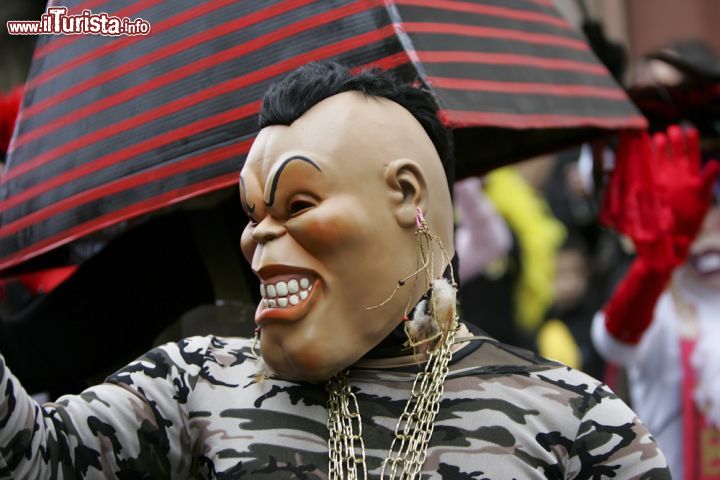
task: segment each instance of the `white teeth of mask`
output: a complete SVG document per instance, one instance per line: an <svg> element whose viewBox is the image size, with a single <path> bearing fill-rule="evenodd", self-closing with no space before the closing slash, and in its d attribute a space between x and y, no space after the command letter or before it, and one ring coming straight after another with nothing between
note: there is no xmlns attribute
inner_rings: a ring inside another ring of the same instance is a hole
<svg viewBox="0 0 720 480"><path fill-rule="evenodd" d="M262 300L262 305L267 308L284 308L290 306L294 306L307 299L312 288L310 279L306 278L292 279L286 282L280 281L273 284L261 284L260 289Z"/></svg>

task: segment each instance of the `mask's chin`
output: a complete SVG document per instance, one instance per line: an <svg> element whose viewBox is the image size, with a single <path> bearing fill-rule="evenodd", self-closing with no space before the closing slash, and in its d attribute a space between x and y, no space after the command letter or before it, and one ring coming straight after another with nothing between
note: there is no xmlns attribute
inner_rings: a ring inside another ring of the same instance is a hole
<svg viewBox="0 0 720 480"><path fill-rule="evenodd" d="M316 302L305 316L293 322L273 321L264 326L261 335L261 351L266 364L280 377L288 380L318 382L328 380L338 373L354 364L375 347L382 342L399 322L386 319L400 319L406 300L400 296L393 302L379 309L368 312L366 303L360 302L355 298L340 299L336 294L334 303Z"/></svg>
<svg viewBox="0 0 720 480"><path fill-rule="evenodd" d="M324 336L317 336L313 338L291 337L275 337L271 331L264 331L261 340L261 352L266 363L278 376L286 380L318 382L328 380L337 373L355 363L363 354L363 341L349 342L333 336L331 332L323 332Z"/></svg>
<svg viewBox="0 0 720 480"><path fill-rule="evenodd" d="M269 367L282 378L287 380L298 381L320 382L328 380L336 374L354 362L350 361L346 362L339 362L337 358L331 359L311 348L289 355L285 355L283 359L275 363L270 359L265 359Z"/></svg>

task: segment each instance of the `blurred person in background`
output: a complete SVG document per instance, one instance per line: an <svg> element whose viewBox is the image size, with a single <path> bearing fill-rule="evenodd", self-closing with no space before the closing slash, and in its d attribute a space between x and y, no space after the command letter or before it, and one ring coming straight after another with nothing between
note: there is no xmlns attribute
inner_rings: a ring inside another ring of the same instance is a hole
<svg viewBox="0 0 720 480"><path fill-rule="evenodd" d="M542 197L534 186L535 176L541 176L547 162L543 160L529 167L506 167L492 171L482 179L484 192L504 224L502 239L503 248L496 250L499 254L486 264L483 270L478 269L461 283L460 291L461 309L474 323L490 335L510 344L536 350L535 335L552 303L555 265L555 256L565 234L563 227L552 215ZM469 210L465 191L461 186L456 202L461 212ZM486 249L479 234L473 248ZM460 250L460 271L463 272L463 254Z"/></svg>
<svg viewBox="0 0 720 480"><path fill-rule="evenodd" d="M461 259L459 266L459 275L461 282L469 281L485 272L489 265L508 253L512 246L512 236L506 223L498 213L493 204L484 193L481 179L477 177L472 177L456 183L454 189L454 203L458 219L455 235L456 248Z"/></svg>
<svg viewBox="0 0 720 480"><path fill-rule="evenodd" d="M582 370L598 378L604 378L604 363L595 350L590 339L590 323L597 308L599 290L596 278L592 275L592 265L587 244L584 238L573 232L568 234L556 257L556 270L553 288L554 292L554 301L537 336L538 351L544 356L558 360Z"/></svg>
<svg viewBox="0 0 720 480"><path fill-rule="evenodd" d="M649 120L651 133L668 131L668 135L657 135L654 142L664 158L674 154L674 161L660 163L641 176L647 179L656 176L662 188L654 188L653 197L664 195L671 213L665 240L685 236L684 243L693 245L675 250L683 254L663 267L657 245L648 251L646 238L633 238L638 255L626 277L603 312L596 316L593 327L593 338L599 349L608 360L627 366L631 402L665 450L675 478L720 478L720 440L717 433L720 366L716 347L720 339L717 320L720 316L717 264L720 260L720 221L717 204L718 190L715 186L715 207L710 207L712 167L702 176L699 159L720 158L720 93L720 58L708 45L698 40L680 40L652 54L636 66L634 84L629 90L630 96ZM700 137L683 135L677 124L696 129ZM651 221L660 222L654 215L646 215ZM687 153L691 158L683 159L679 152ZM607 315L608 309L616 317L615 321Z"/></svg>
<svg viewBox="0 0 720 480"><path fill-rule="evenodd" d="M651 143L648 137L639 134L629 135L622 140L618 152L618 169L628 168L617 181L609 185L607 210L621 209L627 217L620 218L608 212L612 225L632 238L638 255L607 305L594 318L592 332L594 344L607 361L620 364L628 370L631 403L666 452L674 478L697 479L720 479L720 381L720 350L716 347L720 342L720 207L712 206L714 185L720 165L712 160L702 167L696 131L671 127L666 134L655 134Z"/></svg>
<svg viewBox="0 0 720 480"><path fill-rule="evenodd" d="M549 174L541 186L541 190L554 216L563 226L567 234L556 255L556 271L554 281L554 301L547 313L537 338L538 349L541 354L575 366L598 378L606 378L605 362L595 349L590 338L590 328L594 314L610 296L617 282L625 273L630 260L617 234L607 229L601 228L598 222L599 202L597 174L598 166L604 162L607 150L601 145L586 145L578 148L560 152ZM622 385L612 385L616 389Z"/></svg>
<svg viewBox="0 0 720 480"><path fill-rule="evenodd" d="M588 245L600 243L593 236L599 231L594 200L578 170L577 156L566 154L559 157L549 156L492 172L482 180L471 179L456 183L455 200L460 219L457 234L461 282L461 308L478 326L491 335L511 344L523 346L601 378L604 373L604 364L592 345L589 332L593 316L604 300L602 284L603 278L596 274L595 258Z"/></svg>

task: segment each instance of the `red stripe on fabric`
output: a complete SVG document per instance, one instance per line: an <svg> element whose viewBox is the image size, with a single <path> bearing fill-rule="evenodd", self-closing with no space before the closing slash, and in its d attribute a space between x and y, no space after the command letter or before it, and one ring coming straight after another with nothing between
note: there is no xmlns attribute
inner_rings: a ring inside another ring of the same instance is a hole
<svg viewBox="0 0 720 480"><path fill-rule="evenodd" d="M383 70L388 70L410 62L411 61L408 54L404 51L373 61L352 69L353 73L356 73L364 69L379 68Z"/></svg>
<svg viewBox="0 0 720 480"><path fill-rule="evenodd" d="M109 154L77 167L25 190L14 196L0 202L0 212L58 186L85 175L131 157L166 144L188 135L201 132L222 124L256 113L259 109L260 100L247 105L195 122L126 148ZM331 45L325 46L233 80L238 88L287 72L312 60L321 60L392 36L394 32L392 25L387 26ZM5 174L0 183L4 183L14 170ZM26 164L19 165L18 169Z"/></svg>
<svg viewBox="0 0 720 480"><path fill-rule="evenodd" d="M526 55L461 51L416 51L419 60L425 63L478 63L494 65L508 65L533 67L547 70L570 71L586 73L593 75L608 76L607 70L600 63L590 63L556 58L540 57Z"/></svg>
<svg viewBox="0 0 720 480"><path fill-rule="evenodd" d="M191 37L182 39L175 43L167 45L155 51L136 58L129 62L100 73L94 77L79 83L65 90L32 105L25 113L25 117L28 118L80 93L99 86L107 82L137 70L161 59L178 53L231 32L271 18L285 12L312 2L316 0L295 0L282 3L234 20L220 26L199 33ZM175 72L190 70L197 64L207 59L202 59L201 61L175 69ZM219 52L207 58L216 58L224 52ZM227 50L235 51L243 47L237 46ZM272 31L271 33L258 38L272 36ZM171 74L166 72L163 76ZM76 111L71 116L76 115Z"/></svg>
<svg viewBox="0 0 720 480"><path fill-rule="evenodd" d="M69 10L72 11L80 11L84 9L88 9L93 8L99 5L110 2L110 0L86 0L81 2L76 6Z"/></svg>
<svg viewBox="0 0 720 480"><path fill-rule="evenodd" d="M554 4L553 4L552 0L525 0L530 2L541 6L550 7L554 8Z"/></svg>
<svg viewBox="0 0 720 480"><path fill-rule="evenodd" d="M4 211L54 188L99 170L110 167L115 164L164 145L189 135L202 132L226 123L255 114L259 111L260 101L258 101L200 120L141 142L105 155L48 179L0 202L0 212Z"/></svg>
<svg viewBox="0 0 720 480"><path fill-rule="evenodd" d="M94 200L131 188L179 173L225 160L233 155L246 154L252 143L251 139L240 143L226 146L189 158L171 165L143 172L102 185L67 198L25 216L15 221L0 227L0 236L6 236L11 234L45 219ZM403 52L396 54L368 63L352 70L357 71L362 69L376 67L384 69L390 69L409 62L409 57Z"/></svg>
<svg viewBox="0 0 720 480"><path fill-rule="evenodd" d="M235 172L167 192L158 196L94 219L66 230L0 259L0 271L18 264L89 234L128 219L210 192L235 184L238 180L238 174Z"/></svg>
<svg viewBox="0 0 720 480"><path fill-rule="evenodd" d="M218 148L167 166L141 172L82 192L78 194L59 201L49 206L29 214L15 221L0 227L0 237L9 235L45 219L81 205L116 193L180 173L222 161L235 155L247 154L253 140L246 141ZM401 52L353 69L354 70L376 67L386 69L390 69L410 61L405 52Z"/></svg>
<svg viewBox="0 0 720 480"><path fill-rule="evenodd" d="M637 115L610 117L575 116L547 114L537 114L531 115L527 114L494 112L474 112L455 110L440 110L439 116L445 126L451 128L482 127L498 127L514 129L537 128L543 129L548 128L565 128L596 127L610 129L647 129L647 121L644 117Z"/></svg>
<svg viewBox="0 0 720 480"><path fill-rule="evenodd" d="M448 23L412 22L408 22L395 25L399 29L411 33L443 34L463 36L483 38L496 38L504 40L508 40L519 41L532 44L540 44L553 45L578 50L589 51L589 47L584 41L576 39L549 34L542 34L526 32L515 30L487 27L482 27Z"/></svg>
<svg viewBox="0 0 720 480"><path fill-rule="evenodd" d="M518 94L536 94L567 97L585 97L602 98L618 100L627 99L625 92L619 88L603 87L588 85L571 85L523 82L505 82L465 79L428 76L428 81L430 85L441 88L489 92L496 92Z"/></svg>
<svg viewBox="0 0 720 480"><path fill-rule="evenodd" d="M27 88L32 89L48 81L79 66L131 45L144 39L144 36L132 36L120 38L112 42L72 59L67 62L56 67L45 71L28 81ZM215 0L211 2L202 3L191 9L182 12L166 20L152 24L152 34L155 35L164 31L180 25L208 13L233 3L236 0ZM144 0L144 5L155 4L165 0Z"/></svg>
<svg viewBox="0 0 720 480"><path fill-rule="evenodd" d="M51 52L66 46L75 41L83 36L77 35L67 35L60 38L56 38L53 42L44 45L35 51L34 58L41 58ZM129 17L153 5L152 2L146 1L144 2L139 2L114 12L108 14L119 17ZM91 10L97 6L108 2L108 0L90 0L82 4L68 10L69 15L78 14L86 9ZM101 11L94 11L95 14L104 13ZM159 0L161 2L166 0Z"/></svg>
<svg viewBox="0 0 720 480"><path fill-rule="evenodd" d="M290 25L279 32L272 32L247 42L198 60L162 74L146 82L101 99L29 131L17 138L12 147L14 151L27 143L57 129L78 121L88 116L167 85L194 74L233 59L238 58L288 37L316 27L367 10L366 2L356 2L351 4ZM283 9L276 6L262 11L264 15L259 15L255 18L245 17L187 39L130 62L115 69L102 73L38 104L43 104L41 110L83 91L96 87L106 82L158 60L238 28L242 28L287 10L288 5L300 6L314 0L296 0L298 1L282 3Z"/></svg>
<svg viewBox="0 0 720 480"><path fill-rule="evenodd" d="M203 152L180 161L153 169L145 170L129 176L83 191L54 203L44 208L33 212L0 227L0 237L5 237L55 215L79 206L125 190L153 182L178 174L223 161L235 155L246 154L249 150L252 140L245 141Z"/></svg>
<svg viewBox="0 0 720 480"><path fill-rule="evenodd" d="M407 5L446 10L512 19L529 22L546 24L565 29L573 29L565 19L547 14L524 10L517 8L510 8L451 0L440 2L436 0L394 0L394 3L400 5Z"/></svg>
<svg viewBox="0 0 720 480"><path fill-rule="evenodd" d="M184 109L220 95L239 89L285 71L287 65L299 66L298 60L303 58L314 59L315 52L319 55L330 56L369 43L380 40L393 34L392 25L333 44L318 49L240 77L234 78L148 111L142 113L70 141L51 150L42 153L6 172L0 180L0 185L5 183L61 156L98 141L139 126L145 123Z"/></svg>

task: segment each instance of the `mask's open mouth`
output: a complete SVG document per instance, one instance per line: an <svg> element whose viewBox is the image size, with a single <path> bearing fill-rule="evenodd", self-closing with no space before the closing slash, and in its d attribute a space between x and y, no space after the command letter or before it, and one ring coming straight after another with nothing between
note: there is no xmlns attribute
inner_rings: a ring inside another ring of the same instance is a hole
<svg viewBox="0 0 720 480"><path fill-rule="evenodd" d="M720 250L713 250L708 250L694 254L690 258L690 262L694 269L700 274L704 276L707 275L712 275L720 272Z"/></svg>
<svg viewBox="0 0 720 480"><path fill-rule="evenodd" d="M302 318L310 307L315 294L318 289L319 281L314 275L306 273L292 273L290 274L275 275L271 278L263 279L260 286L261 300L256 311L255 321L258 325L267 320L279 320L292 321Z"/></svg>
<svg viewBox="0 0 720 480"><path fill-rule="evenodd" d="M262 283L260 286L263 306L267 308L284 308L296 306L302 302L306 301L313 287L311 277L305 276L301 276L296 278L292 278L287 281L282 280L274 283Z"/></svg>

